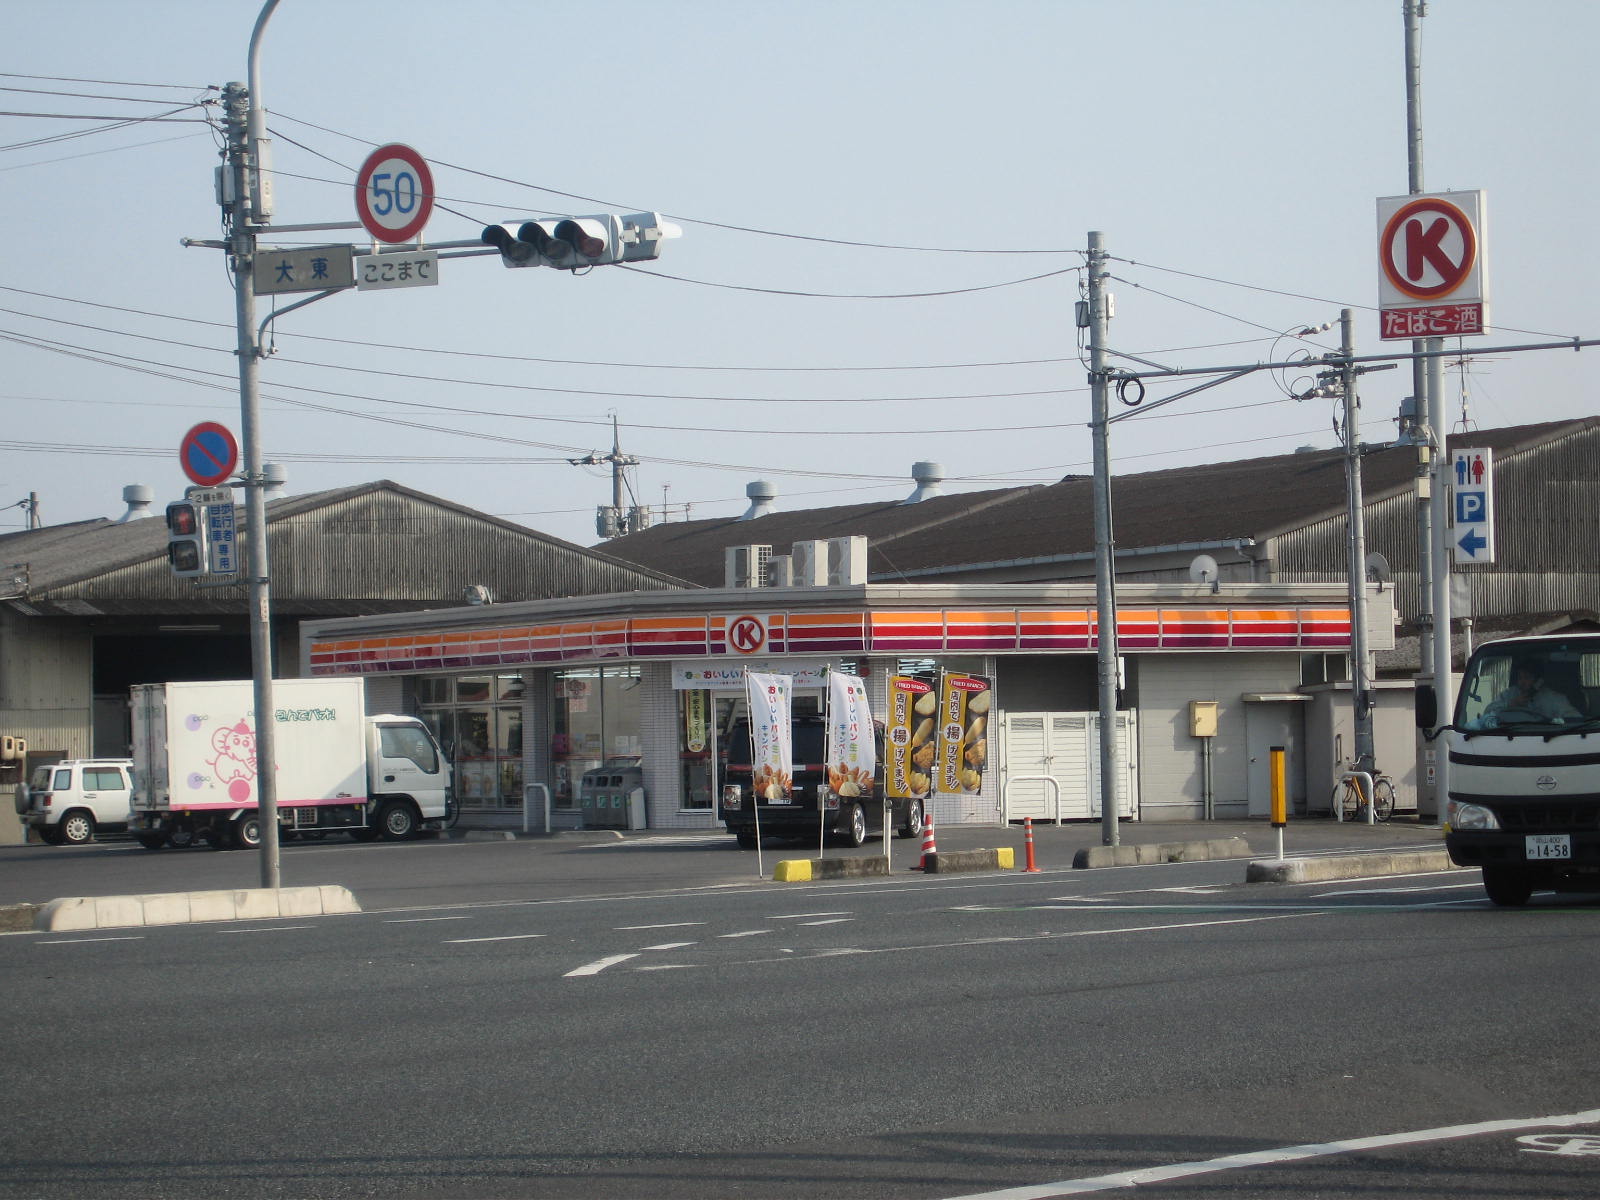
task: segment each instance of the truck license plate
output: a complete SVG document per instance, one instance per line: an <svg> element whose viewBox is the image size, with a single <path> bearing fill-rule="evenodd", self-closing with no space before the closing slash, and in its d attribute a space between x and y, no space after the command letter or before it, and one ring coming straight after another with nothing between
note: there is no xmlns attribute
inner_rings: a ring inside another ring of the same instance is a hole
<svg viewBox="0 0 1600 1200"><path fill-rule="evenodd" d="M1560 834L1558 835L1527 835L1526 840L1525 853L1528 860L1570 859L1572 857L1570 835Z"/></svg>

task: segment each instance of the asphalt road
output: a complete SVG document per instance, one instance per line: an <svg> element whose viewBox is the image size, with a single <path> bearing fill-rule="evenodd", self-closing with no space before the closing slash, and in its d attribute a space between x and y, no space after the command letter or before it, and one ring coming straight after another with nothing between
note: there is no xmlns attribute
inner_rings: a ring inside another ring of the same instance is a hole
<svg viewBox="0 0 1600 1200"><path fill-rule="evenodd" d="M1101 1192L1149 1197L1593 1197L1600 1188L1600 1086L1588 1048L1596 994L1595 906L1541 897L1526 911L1492 909L1469 872L1305 885L1242 885L1242 861L1105 869L778 885L755 879L739 850L639 838L631 845L472 842L286 847L285 872L374 870L390 882L356 890L368 912L355 916L0 937L0 979L9 1019L0 1031L0 1197L240 1197L974 1197L1008 1189L1009 1200ZM110 846L79 851L69 868L203 874L249 857L198 851L163 857ZM41 867L72 851L26 846ZM690 877L675 886L646 877L676 869Z"/></svg>

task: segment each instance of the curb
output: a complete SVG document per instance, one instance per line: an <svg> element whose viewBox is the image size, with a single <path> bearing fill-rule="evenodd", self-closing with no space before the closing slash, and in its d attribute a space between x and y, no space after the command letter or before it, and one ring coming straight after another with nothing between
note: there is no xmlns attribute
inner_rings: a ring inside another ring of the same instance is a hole
<svg viewBox="0 0 1600 1200"><path fill-rule="evenodd" d="M1435 849L1292 859L1252 861L1247 867L1246 882L1299 883L1358 878L1377 875L1414 873L1466 868L1454 868L1445 849Z"/></svg>
<svg viewBox="0 0 1600 1200"><path fill-rule="evenodd" d="M1103 846L1081 849L1076 853L1072 865L1075 870L1104 867L1204 861L1250 857L1251 850L1243 837L1198 841L1157 843L1136 845Z"/></svg>
<svg viewBox="0 0 1600 1200"><path fill-rule="evenodd" d="M89 930L206 922L361 913L361 908L351 893L342 885L324 885L273 889L249 889L91 897L54 898L36 911L32 928L44 931Z"/></svg>

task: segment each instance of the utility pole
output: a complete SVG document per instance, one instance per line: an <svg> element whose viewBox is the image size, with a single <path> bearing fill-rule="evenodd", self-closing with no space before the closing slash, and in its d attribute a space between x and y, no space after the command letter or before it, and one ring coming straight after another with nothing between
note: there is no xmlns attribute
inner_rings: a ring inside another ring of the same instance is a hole
<svg viewBox="0 0 1600 1200"><path fill-rule="evenodd" d="M1347 536L1349 593L1352 622L1351 644L1352 690L1356 771L1371 773L1374 769L1374 747L1371 686L1373 672L1368 643L1368 612L1366 590L1366 553L1359 417L1360 404L1357 389L1358 370L1353 360L1353 309L1341 310L1341 384L1348 501Z"/></svg>
<svg viewBox="0 0 1600 1200"><path fill-rule="evenodd" d="M1099 718L1100 797L1103 845L1119 845L1117 786L1122 772L1117 742L1118 654L1110 475L1109 428L1109 382L1106 364L1106 347L1109 297L1102 287L1107 274L1102 232L1089 232L1086 262L1087 303L1078 323L1089 329L1093 456L1096 587L1096 629Z"/></svg>
<svg viewBox="0 0 1600 1200"><path fill-rule="evenodd" d="M268 214L260 171L260 147L264 125L259 76L260 39L278 0L266 0L251 36L248 63L249 86L231 82L224 87L224 126L227 140L222 198L229 233L228 250L236 297L236 326L241 408L241 426L248 537L249 606L254 688L257 809L260 832L260 877L262 888L279 888L280 873L275 764L275 737L272 680L272 652L266 510L266 486L259 432L259 368L261 355L256 323L253 271L257 223L264 225Z"/></svg>
<svg viewBox="0 0 1600 1200"><path fill-rule="evenodd" d="M637 466L641 460L636 456L623 454L620 448L620 436L617 417L613 413L613 446L610 454L602 455L592 453L582 458L568 460L571 465L610 465L612 477L612 503L609 510L602 509L597 524L597 531L601 537L613 537L640 531L647 526L645 508L636 504L630 508L624 508L624 493L626 489L625 470Z"/></svg>
<svg viewBox="0 0 1600 1200"><path fill-rule="evenodd" d="M1440 360L1445 340L1437 337L1413 341L1413 390L1426 443L1420 451L1417 476L1419 686L1432 684L1444 721L1453 706L1451 634L1445 464L1447 444ZM1421 114L1421 20L1426 14L1426 0L1403 0L1408 173L1408 193L1414 195L1424 192ZM1431 742L1419 734L1416 745L1419 812L1442 820L1445 793L1445 765Z"/></svg>

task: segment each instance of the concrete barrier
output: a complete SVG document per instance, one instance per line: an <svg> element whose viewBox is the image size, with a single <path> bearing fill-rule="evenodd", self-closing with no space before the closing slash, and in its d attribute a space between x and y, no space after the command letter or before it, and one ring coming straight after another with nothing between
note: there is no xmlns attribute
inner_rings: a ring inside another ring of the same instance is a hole
<svg viewBox="0 0 1600 1200"><path fill-rule="evenodd" d="M925 874L944 874L983 871L1012 870L1015 866L1015 851L1010 846L994 849L978 849L936 853L925 856Z"/></svg>
<svg viewBox="0 0 1600 1200"><path fill-rule="evenodd" d="M1075 869L1248 858L1251 852L1245 838L1235 838L1093 847L1078 850L1072 864Z"/></svg>
<svg viewBox="0 0 1600 1200"><path fill-rule="evenodd" d="M804 882L823 879L852 878L889 875L889 859L885 856L864 856L851 858L784 860L777 862L773 877L774 882ZM924 856L927 863L925 874L1015 869L1015 854L1013 848L958 851Z"/></svg>
<svg viewBox="0 0 1600 1200"><path fill-rule="evenodd" d="M1298 883L1326 881L1387 875L1420 873L1456 869L1450 861L1446 849L1440 848L1419 850L1253 861L1247 867L1246 882Z"/></svg>
<svg viewBox="0 0 1600 1200"><path fill-rule="evenodd" d="M36 904L20 903L18 904L0 905L0 932L13 932L31 930L34 926L34 920L41 906Z"/></svg>
<svg viewBox="0 0 1600 1200"><path fill-rule="evenodd" d="M804 882L816 879L831 879L876 876L888 876L890 863L886 856L862 856L864 857L806 860L781 860L776 865L773 878L775 882Z"/></svg>
<svg viewBox="0 0 1600 1200"><path fill-rule="evenodd" d="M33 929L47 931L66 931L149 926L174 924L361 913L361 908L351 893L341 885L322 885L273 889L245 889L113 896L56 898L38 909L33 918Z"/></svg>

